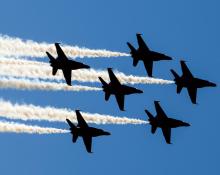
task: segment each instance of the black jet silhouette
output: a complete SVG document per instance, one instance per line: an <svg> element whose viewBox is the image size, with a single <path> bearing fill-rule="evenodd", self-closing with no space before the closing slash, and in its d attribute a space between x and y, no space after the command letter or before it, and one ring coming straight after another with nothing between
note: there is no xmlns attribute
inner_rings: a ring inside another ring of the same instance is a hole
<svg viewBox="0 0 220 175"><path fill-rule="evenodd" d="M76 127L69 119L66 119L66 120L70 127L70 129L72 136L72 141L74 144L77 140L78 136L82 137L87 151L89 153L93 153L91 152L92 146L92 137L95 137L105 135L110 135L110 133L105 131L101 129L98 129L93 127L89 127L85 120L83 118L79 110L75 110L77 118L78 124Z"/></svg>
<svg viewBox="0 0 220 175"><path fill-rule="evenodd" d="M65 78L66 82L70 87L71 85L71 78L72 70L74 70L84 68L90 68L90 66L84 64L76 61L70 60L67 57L61 48L59 44L60 43L55 43L55 45L57 53L57 59L56 59L48 52L46 52L46 53L50 60L50 64L52 68L52 74L55 75L56 75L58 69L61 69Z"/></svg>
<svg viewBox="0 0 220 175"><path fill-rule="evenodd" d="M154 134L156 131L157 127L161 128L167 144L171 144L170 139L171 141L171 128L175 128L184 126L186 127L191 125L187 123L180 120L172 119L173 118L168 118L167 116L161 107L159 103L159 101L154 101L156 112L157 113L156 117L152 117L154 116L147 110L145 110L149 118L148 120L151 126L152 126L151 129L152 134Z"/></svg>
<svg viewBox="0 0 220 175"><path fill-rule="evenodd" d="M177 86L177 94L181 94L180 93L183 87L187 88L188 92L189 95L192 103L194 104L198 103L196 102L197 92L197 88L210 87L216 87L216 84L208 81L197 78L194 77L188 68L186 64L183 60L180 61L181 65L182 73L183 73L181 77L173 70L171 68L171 71L175 78L174 79L175 83Z"/></svg>
<svg viewBox="0 0 220 175"><path fill-rule="evenodd" d="M105 100L108 101L111 94L115 95L115 97L117 101L118 105L120 109L120 110L124 111L124 101L125 95L127 95L137 93L142 93L144 92L140 90L129 86L123 85L122 85L114 74L112 70L112 68L108 68L108 73L110 78L110 82L108 85L100 76L99 78L103 86L102 85L103 90L105 93Z"/></svg>
<svg viewBox="0 0 220 175"><path fill-rule="evenodd" d="M146 70L149 77L152 77L153 66L153 62L155 61L168 60L172 60L172 58L164 54L153 51L150 50L144 41L141 36L141 34L136 34L139 47L138 49L135 49L128 41L127 44L131 51L130 52L131 55L133 59L133 66L136 67L139 61L140 60L144 62L144 65Z"/></svg>

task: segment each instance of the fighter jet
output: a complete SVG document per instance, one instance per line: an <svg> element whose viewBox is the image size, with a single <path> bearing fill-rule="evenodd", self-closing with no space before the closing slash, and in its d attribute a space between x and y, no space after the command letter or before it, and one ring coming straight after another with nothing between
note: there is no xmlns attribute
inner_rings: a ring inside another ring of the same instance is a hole
<svg viewBox="0 0 220 175"><path fill-rule="evenodd" d="M153 66L153 62L155 61L166 60L172 60L172 58L164 54L153 51L150 50L144 41L141 36L143 34L136 34L139 47L138 49L135 49L128 41L127 44L130 49L130 53L133 59L133 66L136 67L139 61L140 60L144 62L144 65L146 70L149 77L152 77Z"/></svg>
<svg viewBox="0 0 220 175"><path fill-rule="evenodd" d="M196 102L197 92L197 88L210 87L216 87L216 84L208 81L197 78L194 77L188 68L185 62L181 60L180 62L181 64L182 71L183 73L181 77L173 70L171 68L171 71L175 78L174 79L175 83L177 86L177 94L181 94L180 93L183 87L187 88L188 92L189 95L192 103L194 104L198 103Z"/></svg>
<svg viewBox="0 0 220 175"><path fill-rule="evenodd" d="M137 93L142 93L144 92L140 90L129 86L123 85L122 85L114 74L112 70L112 68L108 68L108 73L110 78L110 82L108 85L100 76L99 78L103 86L102 85L103 90L105 93L105 100L108 101L111 94L115 95L115 97L117 101L118 105L120 109L120 110L124 111L124 101L125 95L127 95Z"/></svg>
<svg viewBox="0 0 220 175"><path fill-rule="evenodd" d="M46 52L46 53L50 60L50 64L52 68L52 74L55 75L56 75L58 69L61 69L65 78L66 82L70 87L71 85L71 78L72 70L74 70L84 68L90 68L90 66L84 64L76 61L70 60L67 57L61 48L59 44L60 43L55 43L56 50L58 55L56 60L49 52Z"/></svg>
<svg viewBox="0 0 220 175"><path fill-rule="evenodd" d="M72 141L74 144L77 140L78 136L81 136L83 139L86 149L88 153L92 153L91 148L92 150L92 137L95 137L105 135L110 135L110 133L105 131L101 129L98 129L93 127L89 127L85 120L83 118L79 110L75 110L77 118L78 124L76 127L69 119L66 119L66 120L70 127L70 129L72 136Z"/></svg>
<svg viewBox="0 0 220 175"><path fill-rule="evenodd" d="M145 110L145 111L149 118L148 120L151 126L151 132L153 135L156 131L157 127L160 127L162 129L163 135L165 138L167 144L171 144L170 139L171 141L171 128L173 128L185 126L186 127L191 125L187 123L180 120L172 119L173 118L168 118L167 116L161 107L159 103L159 101L154 101L155 107L157 113L156 117L152 117L154 116L147 110Z"/></svg>

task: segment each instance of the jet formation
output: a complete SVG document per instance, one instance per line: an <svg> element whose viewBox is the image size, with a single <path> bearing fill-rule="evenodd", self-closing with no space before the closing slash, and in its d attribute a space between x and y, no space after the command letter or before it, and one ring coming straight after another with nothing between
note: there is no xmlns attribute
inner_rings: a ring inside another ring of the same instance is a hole
<svg viewBox="0 0 220 175"><path fill-rule="evenodd" d="M174 77L174 81L177 87L176 91L179 95L182 89L183 88L187 88L192 104L197 104L197 89L205 87L216 87L216 84L208 81L197 78L195 78L186 65L185 61L181 60L180 62L182 70L182 76L179 76L172 68L171 71ZM161 107L159 101L154 101L156 112L155 118L147 109L145 111L148 117L149 124L151 125L151 133L153 134L156 132L157 128L161 128L164 137L167 144L171 144L171 129L179 127L186 127L190 126L190 124L180 120L169 118ZM128 41L127 44L130 50L131 57L133 58L133 66L137 66L139 61L143 61L146 70L149 77L153 77L153 62L163 60L172 60L171 57L161 53L150 50L147 45L144 41L140 34L136 34L139 47L140 48L136 49ZM134 94L138 94L143 93L143 91L126 85L122 85L114 73L113 72L111 67L107 69L109 76L110 81L108 84L102 77L98 77L102 85L103 90L105 94L105 100L108 101L111 95L115 96L118 106L121 111L125 111L124 107L125 95ZM82 116L79 110L75 110L78 123L76 127L69 119L65 119L69 125L72 136L72 142L75 143L78 137L82 137L87 151L88 153L92 153L92 138L95 137L105 135L110 135L110 133L103 130L88 126L88 125ZM58 69L62 69L67 85L71 86L71 74L72 70L84 68L88 69L91 67L82 63L71 60L69 60L60 46L59 43L55 43L56 50L58 55L56 59L48 52L46 53L50 60L50 65L52 68L52 74L56 76Z"/></svg>

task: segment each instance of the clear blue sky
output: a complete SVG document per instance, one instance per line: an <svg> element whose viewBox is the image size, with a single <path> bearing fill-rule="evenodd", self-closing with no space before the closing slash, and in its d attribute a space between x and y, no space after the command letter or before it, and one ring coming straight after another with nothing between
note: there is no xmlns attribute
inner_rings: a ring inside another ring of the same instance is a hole
<svg viewBox="0 0 220 175"><path fill-rule="evenodd" d="M60 174L103 175L124 174L128 175L139 174L150 174L159 175L164 174L175 175L196 174L205 175L209 174L216 175L220 173L219 167L220 147L219 135L220 131L219 100L220 102L219 87L198 90L198 105L192 105L185 90L179 96L175 92L177 88L173 85L137 85L145 94L128 96L125 105L126 112L120 112L113 97L109 102L105 102L103 92L81 92L77 93L69 92L20 91L12 90L0 90L0 97L15 102L25 102L43 106L50 105L58 107L67 107L73 109L81 109L82 111L147 119L143 109L148 109L155 115L153 100L160 100L162 106L169 116L191 123L192 127L174 129L172 133L172 145L166 144L159 129L155 135L150 134L150 126L138 125L98 125L97 127L104 128L113 134L109 137L95 138L93 144L93 154L87 154L81 139L76 144L72 144L70 134L60 135L52 135L0 134L1 145L0 150L0 160L1 174L39 175L50 174L56 175ZM22 0L18 1L7 0L1 2L0 11L0 33L38 41L54 42L59 41L67 44L83 46L90 48L100 48L125 52L129 52L126 42L130 41L136 45L135 33L142 33L145 40L152 49L168 54L175 59L170 62L166 61L155 64L154 75L160 78L169 79L173 78L169 70L173 68L180 73L179 59L184 58L194 75L214 82L219 85L220 81L219 76L220 54L219 50L220 32L219 15L220 2L216 0L178 0L134 0L113 0L109 1L97 0L82 0L78 1L64 0L45 1L41 0L35 1ZM146 75L143 65L139 63L137 68L132 67L132 60L129 56L120 58L80 59L95 68L104 69L110 66L128 74ZM34 122L35 124L63 128L69 128L65 123Z"/></svg>

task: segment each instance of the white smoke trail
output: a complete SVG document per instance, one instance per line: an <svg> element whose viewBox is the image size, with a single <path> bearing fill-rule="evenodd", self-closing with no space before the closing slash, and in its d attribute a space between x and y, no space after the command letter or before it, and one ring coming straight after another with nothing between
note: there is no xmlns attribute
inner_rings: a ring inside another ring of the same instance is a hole
<svg viewBox="0 0 220 175"><path fill-rule="evenodd" d="M68 109L60 109L52 107L43 107L31 105L23 104L13 104L9 101L5 101L1 99L0 102L0 116L11 119L30 120L38 120L55 121L64 122L67 118L71 120L76 123L77 122L76 117L75 111L72 111ZM93 114L81 112L84 118L88 123L105 124L146 124L149 122L142 120L123 117L114 117L109 115Z"/></svg>
<svg viewBox="0 0 220 175"><path fill-rule="evenodd" d="M0 55L3 56L12 57L10 56L19 57L45 57L46 55L46 51L50 52L51 54L55 56L57 54L55 48L54 44L49 44L44 42L42 43L35 42L30 40L25 41L19 38L10 37L5 35L0 35ZM80 48L76 46L63 45L62 47L67 56L75 58L76 57L81 57L79 58L88 57L94 57L92 58L99 57L114 57L125 56L129 56L131 55L125 53L115 52L104 50L97 50L85 48Z"/></svg>
<svg viewBox="0 0 220 175"><path fill-rule="evenodd" d="M17 76L27 78L32 78L51 79L59 81L64 79L61 71L57 72L56 76L52 76L52 72L51 67L47 63L32 61L23 60L9 59L5 58L1 59L0 57L0 75L5 76ZM109 80L109 76L107 72L108 71L89 69L77 69L79 70L72 71L72 80L74 80L82 82L100 82L98 78L99 76L103 78L103 79L107 81ZM121 83L138 84L170 84L174 83L173 81L146 77L142 77L131 75L125 75L125 74L121 72L115 71L115 74Z"/></svg>
<svg viewBox="0 0 220 175"><path fill-rule="evenodd" d="M99 91L103 89L101 88L93 87L77 85L69 86L63 83L49 82L42 81L35 79L36 80L22 79L19 78L19 79L11 77L0 77L0 88L4 88L2 89L8 88L26 90L44 90L49 91L47 90L60 91L58 90L67 91Z"/></svg>
<svg viewBox="0 0 220 175"><path fill-rule="evenodd" d="M34 125L36 126L22 124L13 122L9 122L3 121L5 122L0 121L0 132L20 133L37 134L52 134L65 133L69 133L69 131L67 130L59 129L55 128L41 127Z"/></svg>

